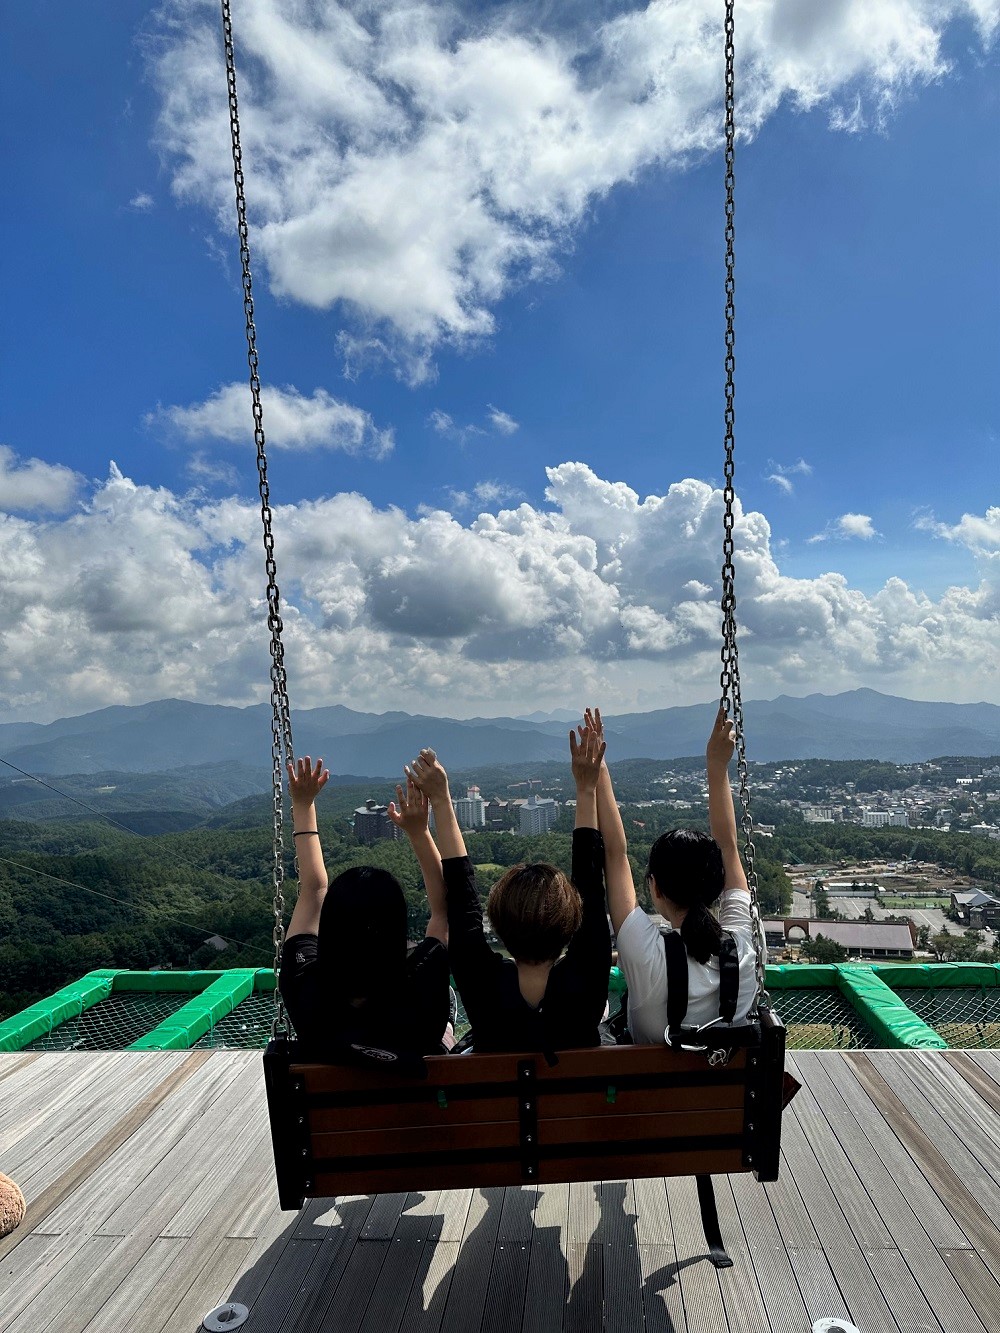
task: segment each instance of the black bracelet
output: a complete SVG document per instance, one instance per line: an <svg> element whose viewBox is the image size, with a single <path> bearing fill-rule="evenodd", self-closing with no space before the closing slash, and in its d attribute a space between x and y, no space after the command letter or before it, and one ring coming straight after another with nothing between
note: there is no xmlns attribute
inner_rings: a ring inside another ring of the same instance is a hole
<svg viewBox="0 0 1000 1333"><path fill-rule="evenodd" d="M301 831L297 831L293 833L293 837L306 836L319 836L318 830L303 830Z"/></svg>

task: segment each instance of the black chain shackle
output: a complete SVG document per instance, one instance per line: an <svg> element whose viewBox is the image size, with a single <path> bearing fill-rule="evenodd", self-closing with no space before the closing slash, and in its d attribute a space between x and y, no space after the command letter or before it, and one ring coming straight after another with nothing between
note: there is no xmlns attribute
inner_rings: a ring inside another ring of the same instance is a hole
<svg viewBox="0 0 1000 1333"><path fill-rule="evenodd" d="M755 1016L761 1001L766 999L764 959L752 819L746 755L737 640L734 552L735 396L735 87L734 0L725 0L725 232L725 404L724 527L721 606L723 635L720 682L722 705L735 724L737 763L745 864L751 899L751 921L755 952L757 991L750 1017Z"/></svg>
<svg viewBox="0 0 1000 1333"><path fill-rule="evenodd" d="M287 1020L278 982L285 931L284 923L283 760L295 761L282 636L283 628L274 547L256 341L244 175L242 162L235 62L230 0L221 0L238 231L239 237L247 350L262 518L271 663L273 850L272 854L275 996L275 1012L272 1024L272 1037L287 1035Z"/></svg>

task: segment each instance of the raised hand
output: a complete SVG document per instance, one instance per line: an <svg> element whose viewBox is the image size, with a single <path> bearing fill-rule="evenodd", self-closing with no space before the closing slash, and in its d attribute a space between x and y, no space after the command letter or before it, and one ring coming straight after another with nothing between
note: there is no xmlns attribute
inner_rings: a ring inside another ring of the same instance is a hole
<svg viewBox="0 0 1000 1333"><path fill-rule="evenodd" d="M411 765L403 765L406 776L427 798L431 802L450 799L447 773L438 760L434 751L425 747Z"/></svg>
<svg viewBox="0 0 1000 1333"><path fill-rule="evenodd" d="M598 737L596 730L589 725L579 728L579 740L576 732L571 730L569 736L572 771L578 790L596 791L602 763L606 750L606 743Z"/></svg>
<svg viewBox="0 0 1000 1333"><path fill-rule="evenodd" d="M600 743L604 738L604 729L600 709L596 708L592 709L588 707L584 713L584 722L582 726L578 726L577 730L582 740L585 733L592 733Z"/></svg>
<svg viewBox="0 0 1000 1333"><path fill-rule="evenodd" d="M317 760L314 766L309 755L297 760L294 769L291 763L286 763L286 767L292 804L302 806L312 804L329 779L329 771L324 769L322 759Z"/></svg>
<svg viewBox="0 0 1000 1333"><path fill-rule="evenodd" d="M724 706L720 705L706 749L706 759L709 766L727 767L734 753L736 737L735 723L727 717Z"/></svg>
<svg viewBox="0 0 1000 1333"><path fill-rule="evenodd" d="M428 801L426 796L415 784L412 778L408 777L405 789L397 783L396 790L398 804L392 801L388 808L388 816L392 822L409 836L422 834L428 827Z"/></svg>

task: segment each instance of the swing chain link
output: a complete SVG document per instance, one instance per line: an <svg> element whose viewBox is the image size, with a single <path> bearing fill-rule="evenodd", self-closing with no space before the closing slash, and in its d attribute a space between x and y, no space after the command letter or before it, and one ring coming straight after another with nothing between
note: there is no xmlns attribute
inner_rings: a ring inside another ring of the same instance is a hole
<svg viewBox="0 0 1000 1333"><path fill-rule="evenodd" d="M737 765L747 879L751 897L751 919L757 989L750 1016L755 1019L761 1002L767 1003L762 935L751 808L738 656L734 560L735 448L735 82L734 0L725 0L725 269L725 406L724 527L721 607L723 624L720 683L722 705L735 724Z"/></svg>
<svg viewBox="0 0 1000 1333"><path fill-rule="evenodd" d="M272 849L274 974L275 978L275 1011L271 1029L272 1039L288 1035L287 1018L279 986L280 964L285 935L284 918L283 760L295 762L282 633L283 628L274 547L256 339L245 188L240 133L234 47L230 0L221 0L222 21L227 77L229 111L247 348L265 557L267 621L270 634L271 728L273 844Z"/></svg>

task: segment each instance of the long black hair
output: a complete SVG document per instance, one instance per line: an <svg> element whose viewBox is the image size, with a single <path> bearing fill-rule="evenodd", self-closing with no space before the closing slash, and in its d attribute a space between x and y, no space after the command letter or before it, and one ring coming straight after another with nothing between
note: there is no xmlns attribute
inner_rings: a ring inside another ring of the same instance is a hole
<svg viewBox="0 0 1000 1333"><path fill-rule="evenodd" d="M363 1001L364 1020L377 1022L394 1009L404 982L407 951L407 907L400 882L389 871L371 866L357 866L346 870L331 882L322 906L319 935L319 961L327 1000L338 1017L348 1012L354 1002Z"/></svg>
<svg viewBox="0 0 1000 1333"><path fill-rule="evenodd" d="M719 922L707 908L718 899L725 885L725 869L720 847L709 835L694 829L682 828L663 833L650 848L647 876L654 878L659 894L686 911L680 930L688 955L706 964L711 956L720 954L722 934Z"/></svg>

